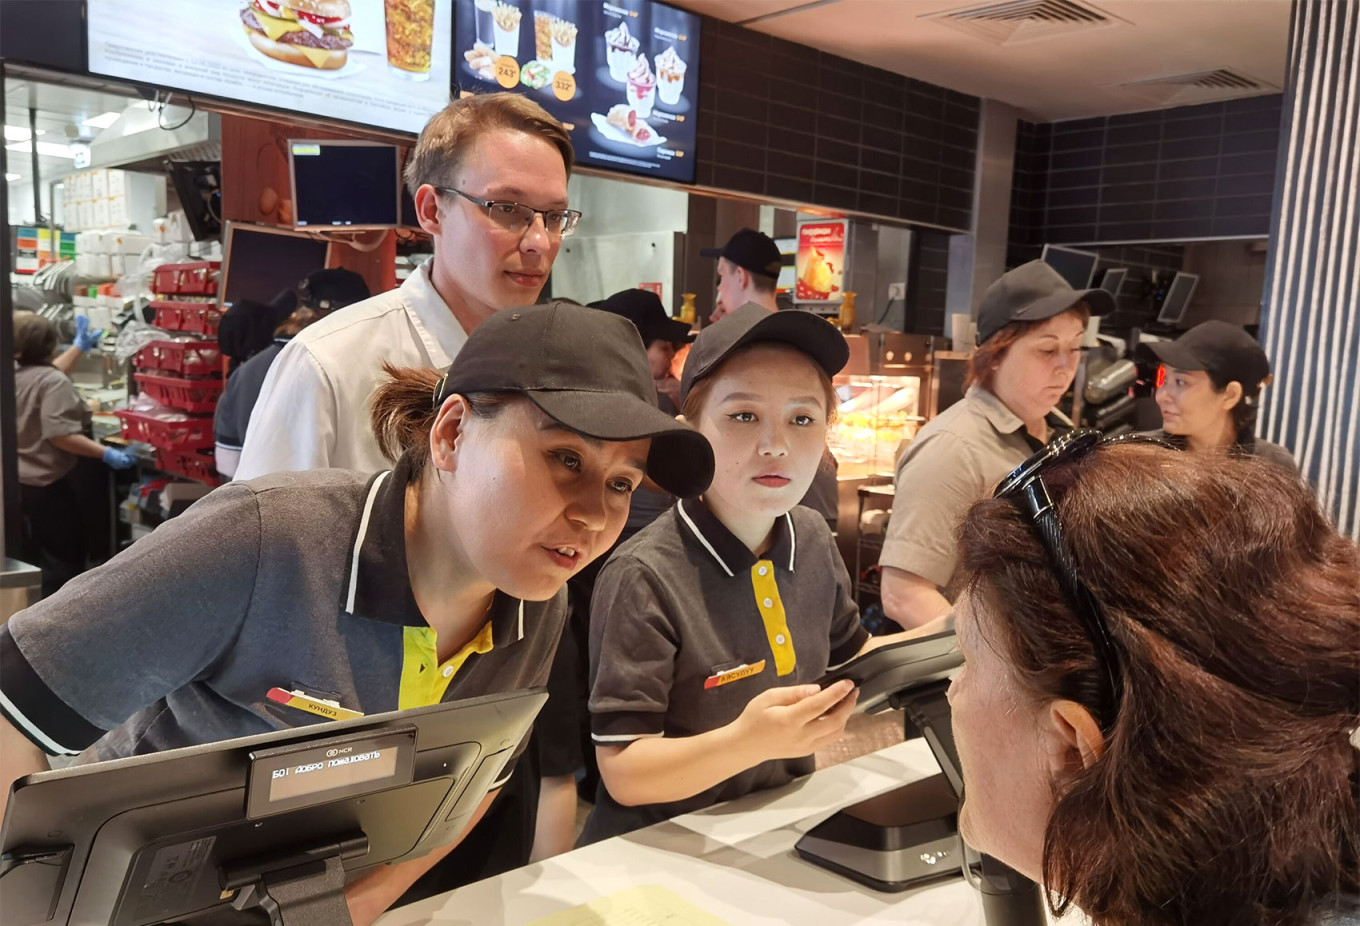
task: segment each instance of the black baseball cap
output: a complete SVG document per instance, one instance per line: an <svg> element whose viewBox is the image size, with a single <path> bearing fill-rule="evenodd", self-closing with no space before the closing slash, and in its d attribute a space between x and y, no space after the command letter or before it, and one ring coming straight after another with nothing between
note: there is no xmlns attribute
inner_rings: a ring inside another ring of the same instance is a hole
<svg viewBox="0 0 1360 926"><path fill-rule="evenodd" d="M701 249L700 255L711 258L725 258L734 264L756 274L777 280L782 266L782 256L778 247L770 237L758 231L748 228L743 228L732 236L723 247Z"/></svg>
<svg viewBox="0 0 1360 926"><path fill-rule="evenodd" d="M332 311L369 298L371 293L364 278L356 272L342 268L327 268L310 274L299 283L297 291L299 299L302 303L323 312Z"/></svg>
<svg viewBox="0 0 1360 926"><path fill-rule="evenodd" d="M681 380L680 400L682 405L696 382L713 372L738 348L758 342L774 342L788 344L806 353L830 376L836 375L848 361L849 347L843 335L827 321L811 313L797 310L771 312L756 303L748 303L703 329L694 343L686 359Z"/></svg>
<svg viewBox="0 0 1360 926"><path fill-rule="evenodd" d="M591 303L591 306L624 317L634 324L646 345L656 341L664 341L678 345L691 341L694 337L688 324L674 319L667 314L659 296L651 291L633 288L620 291L600 301Z"/></svg>
<svg viewBox="0 0 1360 926"><path fill-rule="evenodd" d="M696 497L708 487L714 471L714 457L707 438L657 408L656 390L638 330L622 317L575 304L559 302L501 310L480 324L464 344L435 391L436 408L452 395L482 392L522 393L554 420L586 437L610 441L652 438L646 474L664 489L680 497Z"/></svg>
<svg viewBox="0 0 1360 926"><path fill-rule="evenodd" d="M978 312L978 343L982 344L1012 321L1042 321L1059 315L1084 301L1095 317L1115 311L1115 301L1112 294L1100 288L1081 290L1074 289L1054 268L1040 260L1034 260L1009 271L987 288Z"/></svg>
<svg viewBox="0 0 1360 926"><path fill-rule="evenodd" d="M1148 342L1139 346L1152 354L1163 364L1184 371L1206 371L1227 382L1239 382L1247 394L1253 394L1270 375L1269 359L1256 340L1241 327L1220 320L1212 320L1201 323L1173 341Z"/></svg>

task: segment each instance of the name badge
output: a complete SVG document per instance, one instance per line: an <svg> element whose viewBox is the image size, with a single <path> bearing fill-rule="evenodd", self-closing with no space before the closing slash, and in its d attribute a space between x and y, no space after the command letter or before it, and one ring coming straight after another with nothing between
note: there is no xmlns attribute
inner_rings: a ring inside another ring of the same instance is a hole
<svg viewBox="0 0 1360 926"><path fill-rule="evenodd" d="M710 689L759 674L765 669L766 661L762 660L752 664L742 664L732 668L717 671L706 679L704 683L704 689Z"/></svg>

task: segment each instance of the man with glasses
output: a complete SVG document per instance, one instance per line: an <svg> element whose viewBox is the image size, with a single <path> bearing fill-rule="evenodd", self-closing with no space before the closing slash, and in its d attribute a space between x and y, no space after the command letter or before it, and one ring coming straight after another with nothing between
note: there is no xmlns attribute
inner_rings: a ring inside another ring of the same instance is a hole
<svg viewBox="0 0 1360 926"><path fill-rule="evenodd" d="M575 157L566 129L527 97L506 93L471 96L452 102L426 124L404 174L422 228L433 237L434 256L397 289L350 306L305 329L279 354L264 383L247 429L235 478L250 479L273 472L333 467L374 472L390 467L368 425L368 401L386 362L399 367L447 367L475 327L499 309L536 303L564 237L574 230L581 214L568 208L567 180Z"/></svg>

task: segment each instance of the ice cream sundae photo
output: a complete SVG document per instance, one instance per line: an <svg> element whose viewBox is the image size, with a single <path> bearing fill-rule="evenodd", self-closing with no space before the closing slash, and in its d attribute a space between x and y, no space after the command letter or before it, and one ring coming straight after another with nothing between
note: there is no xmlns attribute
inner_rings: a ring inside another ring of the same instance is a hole
<svg viewBox="0 0 1360 926"><path fill-rule="evenodd" d="M665 106L677 106L683 87L687 65L679 56L672 45L655 58L655 63L659 99Z"/></svg>
<svg viewBox="0 0 1360 926"><path fill-rule="evenodd" d="M639 117L645 119L651 115L655 100L657 83L656 78L652 72L646 54L640 54L627 74L627 101L637 113Z"/></svg>
<svg viewBox="0 0 1360 926"><path fill-rule="evenodd" d="M621 83L625 82L629 72L634 65L640 45L638 39L629 32L626 22L620 22L618 26L605 32L605 38L608 64L611 78Z"/></svg>

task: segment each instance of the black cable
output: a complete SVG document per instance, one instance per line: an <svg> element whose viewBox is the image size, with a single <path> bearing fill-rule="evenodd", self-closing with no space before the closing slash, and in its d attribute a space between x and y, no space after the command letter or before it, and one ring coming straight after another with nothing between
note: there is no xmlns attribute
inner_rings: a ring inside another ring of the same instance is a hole
<svg viewBox="0 0 1360 926"><path fill-rule="evenodd" d="M174 131L186 125L196 114L196 105L193 100L191 95L186 95L190 108L190 113L182 122L174 126L166 126L163 121L164 109L169 104L174 94L167 94L166 99L160 106L157 113L158 125L161 129L168 131Z"/></svg>

